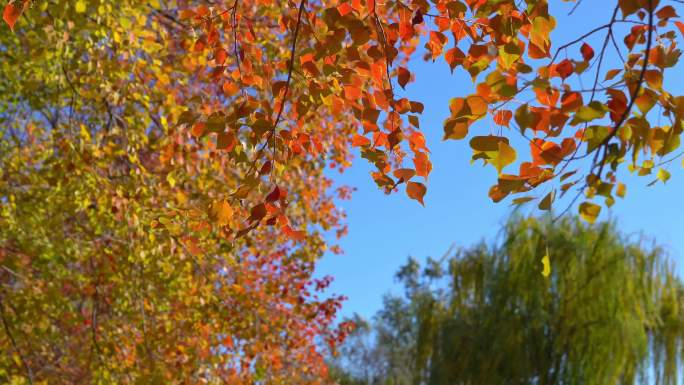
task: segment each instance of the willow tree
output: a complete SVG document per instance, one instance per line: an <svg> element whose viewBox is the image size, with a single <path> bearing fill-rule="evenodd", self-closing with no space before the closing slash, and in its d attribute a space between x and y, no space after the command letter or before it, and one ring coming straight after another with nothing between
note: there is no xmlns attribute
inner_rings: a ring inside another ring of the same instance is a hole
<svg viewBox="0 0 684 385"><path fill-rule="evenodd" d="M506 225L498 242L492 245L482 244L450 254L438 261L430 260L423 269L413 258L397 273L406 288L404 297L388 297L383 310L377 314L370 335L377 337L375 344L363 349L370 372L362 372L364 366L354 368L347 375L360 383L387 384L630 384L643 383L676 384L682 361L684 318L681 313L683 294L681 282L675 278L662 248L623 236L609 222L590 227L569 218L552 227L547 221L516 218ZM341 363L352 362L355 335L342 350ZM389 353L399 349L403 355Z"/></svg>

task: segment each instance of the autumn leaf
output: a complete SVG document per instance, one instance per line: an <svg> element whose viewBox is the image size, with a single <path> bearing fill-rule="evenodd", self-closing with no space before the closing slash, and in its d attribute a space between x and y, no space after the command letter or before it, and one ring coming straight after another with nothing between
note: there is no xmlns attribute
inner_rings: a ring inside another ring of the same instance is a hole
<svg viewBox="0 0 684 385"><path fill-rule="evenodd" d="M421 203L424 207L424 196L426 192L426 187L422 183L416 182L408 182L406 189L407 195L412 199L414 199Z"/></svg>
<svg viewBox="0 0 684 385"><path fill-rule="evenodd" d="M75 4L75 9L77 13L85 13L86 11L86 1L84 0L77 0Z"/></svg>
<svg viewBox="0 0 684 385"><path fill-rule="evenodd" d="M499 125L509 127L509 123L513 115L512 111L508 110L499 110L494 116L494 122Z"/></svg>
<svg viewBox="0 0 684 385"><path fill-rule="evenodd" d="M401 87L405 88L406 85L410 80L411 75L409 71L404 67L399 67L398 70L398 81Z"/></svg>
<svg viewBox="0 0 684 385"><path fill-rule="evenodd" d="M594 56L595 55L594 51L591 46L590 47L587 43L583 43L581 47L581 53L582 55L584 60L587 61L591 60Z"/></svg>
<svg viewBox="0 0 684 385"><path fill-rule="evenodd" d="M423 177L427 179L432 169L432 165L427 154L423 152L419 152L415 154L413 161L417 175Z"/></svg>
<svg viewBox="0 0 684 385"><path fill-rule="evenodd" d="M551 275L551 270L550 259L548 253L548 249L546 253L543 257L542 257L541 263L542 261L542 270L541 274L545 277L547 278Z"/></svg>
<svg viewBox="0 0 684 385"><path fill-rule="evenodd" d="M541 201L538 206L539 209L547 211L551 209L553 202L555 198L555 190L550 192L541 200Z"/></svg>
<svg viewBox="0 0 684 385"><path fill-rule="evenodd" d="M601 207L597 205L590 202L582 202L579 207L579 211L582 218L589 223L594 223L599 215L601 210Z"/></svg>
<svg viewBox="0 0 684 385"><path fill-rule="evenodd" d="M21 15L28 4L27 0L11 0L5 7L3 13L3 20L5 21L12 31L14 31L14 27L16 22ZM19 5L19 1L21 1L21 5Z"/></svg>
<svg viewBox="0 0 684 385"><path fill-rule="evenodd" d="M226 200L222 200L215 203L211 206L210 213L210 218L214 220L219 226L224 226L228 225L233 218L234 211L230 205Z"/></svg>
<svg viewBox="0 0 684 385"><path fill-rule="evenodd" d="M352 139L351 143L353 147L359 147L366 146L370 145L370 140L367 138L361 135L355 134Z"/></svg>
<svg viewBox="0 0 684 385"><path fill-rule="evenodd" d="M276 187L266 196L266 201L269 202L273 202L278 201L281 197L281 191L279 187L278 186L274 186Z"/></svg>
<svg viewBox="0 0 684 385"><path fill-rule="evenodd" d="M624 168L663 183L673 176L656 163L673 161L679 153L684 117L684 95L675 88L684 28L673 5L633 0L616 1L620 15L597 13L598 21L585 29L565 28L561 42L553 32L559 24L575 24L575 19L542 1L341 1L171 2L53 0L32 3L30 30L6 41L2 51L10 60L0 71L6 91L0 98L16 119L3 120L0 162L3 210L0 238L11 247L33 246L19 257L0 249L0 257L21 277L22 285L6 285L7 302L19 307L7 319L27 366L20 359L4 362L9 376L33 370L37 381L80 383L85 372L93 382L145 381L150 353L154 356L154 375L168 379L192 378L197 373L229 383L306 383L328 375L320 340L339 345L346 335L334 326L339 300L316 298L310 280L316 261L327 252L342 252L327 240L347 233L338 201L352 196L346 188L333 188L326 169L345 170L357 153L372 166L371 178L383 192L394 193L404 183L407 195L425 205L426 181L432 170L424 111L445 111L443 139L469 140L474 159L497 168L494 186L482 192L498 203L510 196L514 205L535 201L535 208L549 211L558 197L587 183L580 214L585 221L595 222L600 214L599 198L609 206L625 195ZM453 97L448 105L424 106L421 94L401 95L408 84L422 59L433 77L445 63L451 69L433 80ZM3 20L14 31L29 1L4 1ZM64 365L36 365L54 359L45 352L60 352ZM27 351L23 336L30 336L44 347ZM588 42L601 42L610 34L600 58ZM82 301L89 298L80 311L62 304ZM93 371L93 362L107 363L106 369ZM174 334L154 325L174 325ZM67 265L53 255L69 255ZM13 351L6 338L0 348ZM52 314L47 321L31 314ZM96 362L83 350L97 353Z"/></svg>
<svg viewBox="0 0 684 385"><path fill-rule="evenodd" d="M416 175L416 171L412 169L406 168L401 168L403 169L398 169L393 172L393 175L401 181L405 182L409 180L415 175Z"/></svg>
<svg viewBox="0 0 684 385"><path fill-rule="evenodd" d="M515 150L507 143L503 141L499 141L497 145L498 152L495 158L491 162L496 168L499 174L501 174L502 170L507 166L515 162L517 155Z"/></svg>
<svg viewBox="0 0 684 385"><path fill-rule="evenodd" d="M249 220L252 221L259 221L266 216L267 212L265 205L262 203L256 205L250 209L250 215Z"/></svg>
<svg viewBox="0 0 684 385"><path fill-rule="evenodd" d="M568 78L573 72L574 70L574 66L573 64L570 60L566 59L562 61L556 66L556 69L561 78L564 79Z"/></svg>

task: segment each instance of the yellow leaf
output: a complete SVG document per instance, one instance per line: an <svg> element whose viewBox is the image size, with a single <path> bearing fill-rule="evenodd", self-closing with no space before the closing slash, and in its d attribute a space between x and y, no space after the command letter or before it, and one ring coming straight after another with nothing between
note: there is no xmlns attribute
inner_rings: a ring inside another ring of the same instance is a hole
<svg viewBox="0 0 684 385"><path fill-rule="evenodd" d="M582 218L589 223L594 223L601 211L601 206L599 206L590 202L583 202L579 207L579 211Z"/></svg>
<svg viewBox="0 0 684 385"><path fill-rule="evenodd" d="M616 192L617 194L620 198L624 198L624 197L626 193L626 186L622 183L618 183Z"/></svg>
<svg viewBox="0 0 684 385"><path fill-rule="evenodd" d="M85 0L78 0L75 5L75 9L77 13L85 13L86 9L86 4Z"/></svg>
<svg viewBox="0 0 684 385"><path fill-rule="evenodd" d="M548 249L547 252L544 256L541 261L543 266L542 273L543 277L549 277L551 272L550 259L548 253Z"/></svg>
<svg viewBox="0 0 684 385"><path fill-rule="evenodd" d="M517 156L515 150L504 141L498 141L498 154L496 158L491 161L491 162L496 168L500 175L502 171L507 165L509 165L515 161Z"/></svg>
<svg viewBox="0 0 684 385"><path fill-rule="evenodd" d="M170 186L173 187L175 186L176 182L175 178L173 177L172 173L168 173L166 179Z"/></svg>
<svg viewBox="0 0 684 385"><path fill-rule="evenodd" d="M662 168L660 168L657 174L657 178L663 182L664 183L666 183L670 178L671 174L666 170Z"/></svg>

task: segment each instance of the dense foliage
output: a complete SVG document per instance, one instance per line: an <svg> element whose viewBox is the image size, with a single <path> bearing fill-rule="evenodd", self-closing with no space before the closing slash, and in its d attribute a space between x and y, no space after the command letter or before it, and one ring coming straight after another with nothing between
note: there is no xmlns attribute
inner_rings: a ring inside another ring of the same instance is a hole
<svg viewBox="0 0 684 385"><path fill-rule="evenodd" d="M161 3L132 1L108 2L35 2L12 32L4 27L0 34L0 310L2 321L0 336L0 381L77 384L116 383L251 383L258 380L270 383L317 382L326 375L319 346L341 337L330 325L339 303L336 297L321 301L315 296L329 281L312 281L313 262L327 249L320 231L340 228L339 215L332 205L330 186L317 167L286 168L278 172L282 195L253 211L252 225L267 214L281 225L307 229L306 239L269 227L236 242L234 233L243 209L229 203L232 198L248 199L261 193L242 188L235 175L246 172L212 150L199 145L174 124L194 89L206 88L200 79L188 78L194 68L204 68L204 61L187 56L187 50L173 36L186 28L165 16Z"/></svg>
<svg viewBox="0 0 684 385"><path fill-rule="evenodd" d="M356 317L358 328L348 338L333 364L340 384L451 384L546 384L676 384L681 370L684 335L684 318L681 313L684 297L682 282L674 276L663 249L639 240L631 240L617 232L614 224L584 225L578 220L567 219L553 226L546 220L514 218L506 225L500 239L491 245L483 243L470 248L450 252L439 260L429 259L423 267L413 258L396 273L405 288L404 296L389 296L371 324ZM551 264L541 263L547 257Z"/></svg>
<svg viewBox="0 0 684 385"><path fill-rule="evenodd" d="M444 126L444 139L472 138L473 158L495 166L499 177L489 196L497 202L509 195L544 190L538 207L549 210L557 196L576 188L588 198L578 208L585 219L592 222L601 212L593 197L603 196L607 205L626 193L616 171L624 166L645 176L675 159L682 129L684 97L668 93L666 71L677 65L683 24L677 20L676 0L613 0L615 10L605 23L569 42L551 42L551 33L557 23L546 0L315 0L283 1L259 0L119 0L4 0L0 45L0 317L2 322L0 380L35 383L162 383L166 382L301 383L325 381L322 350L342 340L348 326L331 327L340 298L318 299L329 280L312 280L313 264L327 250L340 251L330 240L345 233L344 217L333 201L350 197L348 188L334 188L324 169L348 167L354 147L376 167L371 177L388 193L404 187L408 196L423 203L432 166L419 118L424 105L400 95L413 79L412 58L423 53L428 60L442 59L454 70L465 70L474 80L476 94L454 96ZM509 138L520 134L530 142L529 151L514 148ZM488 133L474 125L487 117L493 124ZM594 47L584 41L601 35L601 45ZM670 175L664 167L655 174L664 182ZM590 77L589 89L580 87L582 77ZM529 202L533 196L522 196L512 202ZM505 173L519 159L518 171Z"/></svg>

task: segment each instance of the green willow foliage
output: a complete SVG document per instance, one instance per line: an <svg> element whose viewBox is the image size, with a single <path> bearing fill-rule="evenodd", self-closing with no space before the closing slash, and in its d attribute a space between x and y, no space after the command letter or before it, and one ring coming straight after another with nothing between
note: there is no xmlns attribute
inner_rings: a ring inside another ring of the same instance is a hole
<svg viewBox="0 0 684 385"><path fill-rule="evenodd" d="M620 234L611 222L589 227L576 219L566 219L552 226L546 220L514 218L504 227L500 242L494 245L481 244L452 253L437 261L430 259L423 268L413 258L396 274L405 286L405 297L388 297L372 325L362 322L333 365L342 384L492 384L586 384L591 385L653 383L676 384L681 367L684 324L681 309L683 296L681 283L674 275L662 248L656 245L645 247L643 240L633 241ZM551 273L549 277L542 276L542 259L550 251Z"/></svg>

